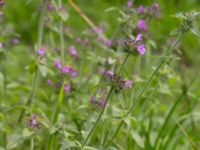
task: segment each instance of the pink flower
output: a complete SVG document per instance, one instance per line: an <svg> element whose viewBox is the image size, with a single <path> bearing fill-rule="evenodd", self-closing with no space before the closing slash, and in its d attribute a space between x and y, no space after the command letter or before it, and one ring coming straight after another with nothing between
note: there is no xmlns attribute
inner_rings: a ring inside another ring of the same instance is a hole
<svg viewBox="0 0 200 150"><path fill-rule="evenodd" d="M136 47L137 51L142 55L145 53L145 49L144 44L142 44L137 46Z"/></svg>
<svg viewBox="0 0 200 150"><path fill-rule="evenodd" d="M3 48L3 44L1 42L0 44L0 48Z"/></svg>
<svg viewBox="0 0 200 150"><path fill-rule="evenodd" d="M68 51L71 55L72 57L76 58L77 56L77 52L75 47L74 46L70 46L68 49Z"/></svg>
<svg viewBox="0 0 200 150"><path fill-rule="evenodd" d="M54 65L57 69L61 70L62 68L62 66L59 59L55 59L54 61Z"/></svg>
<svg viewBox="0 0 200 150"><path fill-rule="evenodd" d="M53 84L52 80L48 79L47 82L48 85L52 86Z"/></svg>
<svg viewBox="0 0 200 150"><path fill-rule="evenodd" d="M64 86L64 90L65 92L69 92L71 87L70 86L69 84L65 84Z"/></svg>
<svg viewBox="0 0 200 150"><path fill-rule="evenodd" d="M124 88L132 88L132 83L134 83L130 80L126 80L125 83Z"/></svg>
<svg viewBox="0 0 200 150"><path fill-rule="evenodd" d="M70 69L70 75L71 77L75 77L77 75L77 71L75 69L71 68Z"/></svg>
<svg viewBox="0 0 200 150"><path fill-rule="evenodd" d="M64 66L62 69L62 72L66 74L70 72L70 68L68 66Z"/></svg>
<svg viewBox="0 0 200 150"><path fill-rule="evenodd" d="M140 5L137 9L137 13L144 13L145 9L146 8L142 5Z"/></svg>
<svg viewBox="0 0 200 150"><path fill-rule="evenodd" d="M106 48L110 47L111 43L111 42L112 41L107 39L103 41L104 45Z"/></svg>
<svg viewBox="0 0 200 150"><path fill-rule="evenodd" d="M138 34L136 37L135 41L137 42L142 41L142 37L143 35L142 34Z"/></svg>
<svg viewBox="0 0 200 150"><path fill-rule="evenodd" d="M133 2L130 0L128 0L127 5L127 7L131 8L132 6L133 8Z"/></svg>
<svg viewBox="0 0 200 150"><path fill-rule="evenodd" d="M39 48L37 52L39 54L37 55L43 56L45 53L45 48Z"/></svg>
<svg viewBox="0 0 200 150"><path fill-rule="evenodd" d="M106 74L106 75L111 78L115 75L114 74L112 70L108 70Z"/></svg>
<svg viewBox="0 0 200 150"><path fill-rule="evenodd" d="M137 23L137 28L140 30L145 30L143 31L147 30L146 21L142 19L140 19Z"/></svg>

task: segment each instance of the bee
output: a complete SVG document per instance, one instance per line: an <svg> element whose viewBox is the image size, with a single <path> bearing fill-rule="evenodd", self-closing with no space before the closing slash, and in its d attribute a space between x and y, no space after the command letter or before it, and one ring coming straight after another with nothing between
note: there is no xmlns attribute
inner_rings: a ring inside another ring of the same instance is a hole
<svg viewBox="0 0 200 150"><path fill-rule="evenodd" d="M4 3L4 0L0 0L0 7L3 7Z"/></svg>

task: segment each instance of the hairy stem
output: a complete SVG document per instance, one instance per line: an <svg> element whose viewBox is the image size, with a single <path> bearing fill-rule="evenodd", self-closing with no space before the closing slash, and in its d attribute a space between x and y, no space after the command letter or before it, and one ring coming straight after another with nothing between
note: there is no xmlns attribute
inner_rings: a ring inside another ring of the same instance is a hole
<svg viewBox="0 0 200 150"><path fill-rule="evenodd" d="M130 108L125 116L127 116L131 113L132 113L133 110L139 102L146 89L149 85L153 78L157 73L159 70L163 65L166 61L168 57L165 56L169 56L171 54L178 42L181 38L183 34L183 33L182 31L176 39L171 46L162 57L159 64L158 65L156 69L151 75L145 84L143 88L139 94L139 95L136 99L135 101ZM117 135L121 127L122 127L124 123L123 119L119 124L116 131L114 133L111 139L108 143L107 145L106 143L106 147L109 146Z"/></svg>

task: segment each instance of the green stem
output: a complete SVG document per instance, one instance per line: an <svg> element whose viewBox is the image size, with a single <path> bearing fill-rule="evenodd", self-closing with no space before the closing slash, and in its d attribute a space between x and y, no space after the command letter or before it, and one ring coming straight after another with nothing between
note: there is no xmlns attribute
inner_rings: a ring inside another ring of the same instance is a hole
<svg viewBox="0 0 200 150"><path fill-rule="evenodd" d="M108 94L105 101L105 104L102 109L98 116L98 117L95 123L91 129L89 133L83 143L81 149L85 148L84 147L87 143L90 137L94 131L102 116L106 107L110 96L114 88L114 87L111 86ZM124 67L124 66L128 59L129 55L129 53L128 53L125 58L119 70L118 74L120 75Z"/></svg>
<svg viewBox="0 0 200 150"><path fill-rule="evenodd" d="M44 17L45 13L44 0L41 0L42 6L42 8L39 22L38 29L38 43L37 48L41 47L42 43L43 36L44 26ZM31 105L36 93L37 85L40 73L39 72L38 66L35 71L34 78L32 86L32 89L29 97L26 103L26 106L30 106L28 105L32 106ZM20 123L22 121L25 111L26 110L22 110L18 119L18 123Z"/></svg>
<svg viewBox="0 0 200 150"><path fill-rule="evenodd" d="M162 57L161 60L156 69L151 75L145 84L143 88L139 94L139 95L136 100L132 105L125 116L127 116L132 112L135 107L139 102L143 94L150 83L155 75L156 75L159 70L166 61L168 57L165 56L167 56L171 54L171 53L174 49L181 37L182 37L183 33L182 31L177 38L171 46ZM106 146L106 147L110 145L118 133L121 127L122 127L124 123L123 119L118 126L117 129L111 139Z"/></svg>
<svg viewBox="0 0 200 150"><path fill-rule="evenodd" d="M113 87L110 87L110 89L105 101L105 104L102 109L98 116L98 117L95 123L91 129L89 133L83 143L81 149L85 148L84 147L87 143L90 137L94 131L102 116L108 102L110 96L113 90Z"/></svg>

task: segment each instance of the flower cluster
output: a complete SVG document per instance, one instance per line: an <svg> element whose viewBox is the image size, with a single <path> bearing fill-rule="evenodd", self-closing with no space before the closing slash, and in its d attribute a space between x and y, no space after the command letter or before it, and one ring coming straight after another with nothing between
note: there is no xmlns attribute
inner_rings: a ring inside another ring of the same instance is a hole
<svg viewBox="0 0 200 150"><path fill-rule="evenodd" d="M65 78L66 76L69 80L73 77L77 76L77 72L76 69L75 69L70 65L62 66L62 65L59 59L55 59L54 62L54 66L57 70L59 72L59 76L60 74L62 78L61 79L62 81L63 79L62 80L63 76ZM47 81L47 85L52 86L54 85L56 88L60 88L62 86L62 82L60 81L54 83L51 79L48 79ZM64 90L65 92L69 92L71 88L71 87L70 83L66 83L65 85L64 83Z"/></svg>
<svg viewBox="0 0 200 150"><path fill-rule="evenodd" d="M142 34L138 34L135 38L134 40L127 40L124 42L126 46L136 49L142 56L144 54L146 50L144 44L142 43L143 39L143 38Z"/></svg>
<svg viewBox="0 0 200 150"><path fill-rule="evenodd" d="M90 103L94 105L95 106L99 107L100 108L104 107L105 103L105 99L101 97L97 99L96 100L94 96L90 96Z"/></svg>
<svg viewBox="0 0 200 150"><path fill-rule="evenodd" d="M40 116L41 118L41 115L37 114L32 114L28 119L27 123L29 128L39 128L40 126L39 125L39 121L38 120Z"/></svg>
<svg viewBox="0 0 200 150"><path fill-rule="evenodd" d="M111 83L111 85L117 89L121 90L127 88L132 88L132 81L130 80L125 80L121 79L121 77L114 74L113 71L109 70L110 71L107 71L106 75L108 76L109 80Z"/></svg>
<svg viewBox="0 0 200 150"><path fill-rule="evenodd" d="M146 6L141 5L137 7L137 13L140 15L145 15L156 16L160 16L160 12L159 5L158 3L154 3L150 6L144 7Z"/></svg>
<svg viewBox="0 0 200 150"><path fill-rule="evenodd" d="M77 58L77 51L75 47L75 45L74 47L73 45L69 47L68 50L69 54L75 59Z"/></svg>

